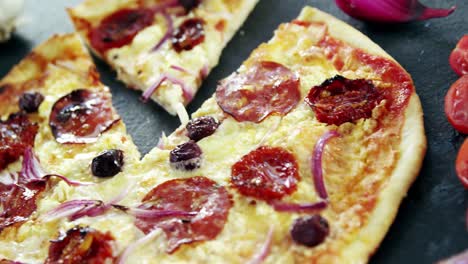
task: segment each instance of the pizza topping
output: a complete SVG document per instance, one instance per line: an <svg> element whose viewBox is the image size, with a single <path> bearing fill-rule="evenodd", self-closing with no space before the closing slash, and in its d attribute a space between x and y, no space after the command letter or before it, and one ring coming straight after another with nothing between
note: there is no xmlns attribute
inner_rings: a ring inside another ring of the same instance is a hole
<svg viewBox="0 0 468 264"><path fill-rule="evenodd" d="M416 0L394 0L390 1L386 0L376 0L372 1L362 0L335 0L339 8L352 17L366 21L386 23L401 23L416 20L423 20L435 18L445 17L453 13L456 7L454 6L448 9L436 9L427 7Z"/></svg>
<svg viewBox="0 0 468 264"><path fill-rule="evenodd" d="M182 5L185 9L188 13L189 12L196 7L201 3L201 0L179 0L180 5Z"/></svg>
<svg viewBox="0 0 468 264"><path fill-rule="evenodd" d="M322 243L326 238L329 234L329 225L326 219L319 215L311 215L313 216L302 217L295 220L292 226L290 233L292 238L296 243L309 247L314 247Z"/></svg>
<svg viewBox="0 0 468 264"><path fill-rule="evenodd" d="M295 203L289 203L278 201L273 201L269 203L276 211L281 212L301 212L306 213L304 212L311 213L318 212L324 210L328 206L328 202L326 201L321 201L314 203L305 203L301 204Z"/></svg>
<svg viewBox="0 0 468 264"><path fill-rule="evenodd" d="M22 94L19 100L19 105L20 109L28 113L32 113L37 112L40 105L43 101L44 100L44 96L40 93L36 92L27 92Z"/></svg>
<svg viewBox="0 0 468 264"><path fill-rule="evenodd" d="M371 81L361 79L351 80L338 75L323 82L321 85L313 87L309 92L305 100L313 110L318 120L328 124L340 125L346 122L353 122L362 118L370 118L372 114L372 110L378 105L383 98L381 94L376 88Z"/></svg>
<svg viewBox="0 0 468 264"><path fill-rule="evenodd" d="M143 102L147 102L148 100L157 89L165 82L170 82L181 87L182 92L185 102L186 103L190 102L193 98L193 89L187 85L184 81L169 74L165 73L163 73L152 86L145 91L142 95L142 100Z"/></svg>
<svg viewBox="0 0 468 264"><path fill-rule="evenodd" d="M17 180L17 184L25 184L33 182L44 181L52 177L56 177L64 181L71 186L77 186L90 185L91 183L80 182L71 180L64 176L57 174L46 173L42 167L38 159L35 155L32 148L28 147L25 151L23 155L22 167Z"/></svg>
<svg viewBox="0 0 468 264"><path fill-rule="evenodd" d="M468 74L468 35L464 35L459 41L456 46L456 47L452 52L449 58L449 61L452 68L457 74L461 76L467 74Z"/></svg>
<svg viewBox="0 0 468 264"><path fill-rule="evenodd" d="M220 124L216 119L210 116L204 116L192 120L186 125L187 135L189 138L195 141L198 141L213 134L216 131Z"/></svg>
<svg viewBox="0 0 468 264"><path fill-rule="evenodd" d="M81 227L77 226L67 231L66 234L51 242L47 259L45 260L45 264L60 263L66 264L81 263L112 263L115 259L113 252L113 247L114 237L109 232L105 233L86 227Z"/></svg>
<svg viewBox="0 0 468 264"><path fill-rule="evenodd" d="M285 115L297 105L300 99L299 83L299 78L290 70L284 66L278 63L269 61L264 61L256 63L243 73L236 73L223 80L216 90L216 100L219 106L227 113L234 117L238 122L247 121L258 123L270 115L273 114Z"/></svg>
<svg viewBox="0 0 468 264"><path fill-rule="evenodd" d="M16 161L24 152L28 147L33 146L35 137L38 130L37 124L34 124L29 121L27 115L19 113L10 115L7 120L4 121L0 120L0 171L4 169L11 163Z"/></svg>
<svg viewBox="0 0 468 264"><path fill-rule="evenodd" d="M157 228L162 229L166 235L167 239L167 253L173 253L180 245L192 243L198 241L204 241L214 239L222 230L227 219L229 211L232 205L231 199L226 189L215 182L205 177L199 176L186 179L176 179L164 182L156 187L147 194L143 200L143 204L138 208L143 209L166 211L198 212L191 216L182 216L178 215L154 218L147 218L137 217L136 226L146 234Z"/></svg>
<svg viewBox="0 0 468 264"><path fill-rule="evenodd" d="M248 264L261 264L268 256L271 250L272 242L273 238L274 226L272 225L269 230L266 237L265 241L260 249L247 263Z"/></svg>
<svg viewBox="0 0 468 264"><path fill-rule="evenodd" d="M160 229L155 229L136 241L127 246L127 247L122 253L119 257L118 260L117 264L124 264L128 263L126 261L131 254L137 249L141 247L143 245L153 240L160 235L161 232Z"/></svg>
<svg viewBox="0 0 468 264"><path fill-rule="evenodd" d="M231 182L234 186L241 194L263 200L270 201L280 199L286 195L290 194L297 189L297 181L299 180L298 167L295 156L281 147L270 147L262 146L242 157L241 160L233 165L231 171Z"/></svg>
<svg viewBox="0 0 468 264"><path fill-rule="evenodd" d="M14 261L5 259L1 259L0 262L0 264L23 264L22 262Z"/></svg>
<svg viewBox="0 0 468 264"><path fill-rule="evenodd" d="M124 156L122 150L115 149L111 149L102 152L96 157L92 159L91 169L94 176L101 177L109 177L114 176L120 172L124 163Z"/></svg>
<svg viewBox="0 0 468 264"><path fill-rule="evenodd" d="M153 52L159 50L157 49L161 48L164 43L172 36L174 29L173 20L170 14L166 12L162 12L161 14L165 20L167 29L165 34L163 36L159 41L152 49Z"/></svg>
<svg viewBox="0 0 468 264"><path fill-rule="evenodd" d="M322 161L323 154L325 147L329 140L335 137L339 137L341 135L337 131L331 130L333 131L328 131L322 135L316 144L314 148L311 161L313 180L316 190L320 198L327 199L328 197L323 176Z"/></svg>
<svg viewBox="0 0 468 264"><path fill-rule="evenodd" d="M172 36L172 44L174 49L178 52L187 51L192 49L196 46L203 42L205 38L204 25L205 23L203 19L197 18L189 18L182 23L174 32Z"/></svg>
<svg viewBox="0 0 468 264"><path fill-rule="evenodd" d="M0 214L0 233L5 228L17 224L22 223L28 220L31 214L35 212L37 207L36 200L45 189L46 185L46 181L37 181L24 184L15 184L6 186L0 182L0 196L4 198L1 199L1 207L3 210Z"/></svg>
<svg viewBox="0 0 468 264"><path fill-rule="evenodd" d="M465 139L465 140L460 149L457 156L456 163L456 172L460 180L465 188L468 189L468 139Z"/></svg>
<svg viewBox="0 0 468 264"><path fill-rule="evenodd" d="M170 163L173 168L180 170L193 170L199 168L201 165L201 158L202 152L201 148L197 144L195 141L190 141L179 145L174 149L170 153Z"/></svg>
<svg viewBox="0 0 468 264"><path fill-rule="evenodd" d="M468 75L464 75L453 84L450 88L446 95L445 100L445 112L449 122L450 122L455 129L464 134L468 134Z"/></svg>
<svg viewBox="0 0 468 264"><path fill-rule="evenodd" d="M116 204L125 198L132 186L126 188L120 193L118 195L107 202L104 202L100 200L73 200L62 203L54 209L46 213L43 219L46 221L50 221L61 218L67 218L71 221L73 221L86 216L89 217L94 217L102 215L112 208L114 207L120 210L122 206Z"/></svg>
<svg viewBox="0 0 468 264"><path fill-rule="evenodd" d="M99 25L90 31L88 36L92 47L99 52L103 53L110 49L121 47L130 43L139 31L151 25L154 21L154 14L153 10L141 8L142 9L121 9L103 19Z"/></svg>
<svg viewBox="0 0 468 264"><path fill-rule="evenodd" d="M103 93L99 93L84 89L75 90L59 99L53 106L50 116L49 124L56 140L60 143L91 143L96 141L100 134L110 128L116 122L120 120L114 112L109 97Z"/></svg>

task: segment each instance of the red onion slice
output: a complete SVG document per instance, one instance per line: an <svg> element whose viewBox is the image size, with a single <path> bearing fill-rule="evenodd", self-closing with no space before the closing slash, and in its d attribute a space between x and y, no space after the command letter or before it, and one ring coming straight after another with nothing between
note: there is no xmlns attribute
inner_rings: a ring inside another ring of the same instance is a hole
<svg viewBox="0 0 468 264"><path fill-rule="evenodd" d="M304 212L311 213L320 211L326 209L328 202L326 201L321 201L314 203L305 203L301 204L295 203L288 203L279 201L275 201L270 203L270 204L276 211L283 212Z"/></svg>
<svg viewBox="0 0 468 264"><path fill-rule="evenodd" d="M272 241L274 229L274 225L271 225L266 237L265 241L261 248L260 249L247 263L248 264L259 264L263 262L268 256L270 252L271 248Z"/></svg>
<svg viewBox="0 0 468 264"><path fill-rule="evenodd" d="M105 204L101 201L97 200L73 200L63 203L56 208L46 213L45 217L46 221L54 220L60 218L68 218L71 222L85 216L89 216L92 217L100 215L107 211L111 207Z"/></svg>
<svg viewBox="0 0 468 264"><path fill-rule="evenodd" d="M147 102L152 95L161 85L164 81L168 81L172 83L180 86L182 90L184 99L186 103L190 102L193 98L193 94L192 89L189 88L185 83L185 82L177 78L166 73L163 73L157 80L153 85L142 94L142 100L143 102Z"/></svg>
<svg viewBox="0 0 468 264"><path fill-rule="evenodd" d="M164 11L161 13L165 20L166 20L167 28L166 32L160 40L151 50L151 52L154 52L160 49L163 44L172 36L174 29L173 21L171 15Z"/></svg>
<svg viewBox="0 0 468 264"><path fill-rule="evenodd" d="M323 152L325 147L329 140L335 137L339 137L341 135L336 131L332 130L328 131L322 135L316 144L313 152L311 161L313 178L315 188L320 198L327 199L328 195L326 189L323 176L322 161Z"/></svg>
<svg viewBox="0 0 468 264"><path fill-rule="evenodd" d="M117 262L117 264L125 264L127 259L133 252L136 249L149 242L156 238L157 236L161 234L161 229L154 229L149 233L136 241L128 246L127 247L122 253L119 258Z"/></svg>
<svg viewBox="0 0 468 264"><path fill-rule="evenodd" d="M39 181L46 180L51 177L57 177L64 181L69 185L74 186L78 186L91 185L94 183L87 183L76 181L71 180L66 177L62 175L56 174L50 174L45 172L40 163L38 158L35 155L32 148L28 147L25 151L23 156L22 167L21 171L19 173L19 177L18 181L22 183L27 183L35 181Z"/></svg>
<svg viewBox="0 0 468 264"><path fill-rule="evenodd" d="M190 212L177 210L162 210L135 208L128 208L127 212L133 215L138 218L148 219L158 219L164 217L190 217L194 216L198 214L199 213L194 211Z"/></svg>

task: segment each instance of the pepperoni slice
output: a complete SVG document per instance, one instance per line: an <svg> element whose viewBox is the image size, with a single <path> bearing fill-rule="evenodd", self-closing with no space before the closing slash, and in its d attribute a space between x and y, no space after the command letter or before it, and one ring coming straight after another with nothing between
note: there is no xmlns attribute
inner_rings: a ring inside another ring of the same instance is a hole
<svg viewBox="0 0 468 264"><path fill-rule="evenodd" d="M223 111L231 115L238 121L249 121L259 123L269 115L274 113L284 115L293 109L298 103L300 99L299 83L299 79L294 73L284 66L275 62L263 61L255 64L243 73L236 73L221 82L216 91L216 101Z"/></svg>
<svg viewBox="0 0 468 264"><path fill-rule="evenodd" d="M204 241L214 239L222 230L227 220L228 214L232 204L231 198L226 189L215 182L203 176L199 176L186 179L177 179L164 182L152 190L146 195L140 208L156 210L173 210L191 212L197 212L196 216L183 218L179 217L162 217L157 220L150 220L138 217L135 225L145 233L148 233L155 228L161 228L167 236L167 252L172 253L183 244L187 244L199 241Z"/></svg>
<svg viewBox="0 0 468 264"><path fill-rule="evenodd" d="M352 122L362 118L370 118L372 114L372 110L378 105L383 98L382 94L376 88L371 81L362 79L351 80L338 75L325 81L320 85L312 88L305 100L313 110L318 120L321 122L329 124L340 125L346 122Z"/></svg>
<svg viewBox="0 0 468 264"><path fill-rule="evenodd" d="M45 260L45 264L61 263L62 264L87 263L91 264L106 263L113 263L114 259L112 242L114 241L114 237L109 232L105 233L86 227L79 227L77 226L67 231L65 235L51 242L47 259Z"/></svg>
<svg viewBox="0 0 468 264"><path fill-rule="evenodd" d="M46 188L46 181L36 181L23 185L5 185L0 183L0 200L3 211L0 215L0 232L7 227L27 221L31 215L37 208L36 201L39 196Z"/></svg>
<svg viewBox="0 0 468 264"><path fill-rule="evenodd" d="M457 74L461 76L467 74L468 74L468 35L464 35L459 41L456 46L456 47L451 53L449 58L449 62L452 68Z"/></svg>
<svg viewBox="0 0 468 264"><path fill-rule="evenodd" d="M108 96L104 94L84 89L75 90L61 98L54 104L50 116L49 124L56 140L60 143L91 143L96 141L100 134L110 128L112 124L120 120L114 112Z"/></svg>
<svg viewBox="0 0 468 264"><path fill-rule="evenodd" d="M121 47L130 43L139 31L151 25L154 21L154 14L153 10L141 8L142 9L122 9L104 18L98 26L90 31L88 35L92 47L99 52L103 53L109 49Z"/></svg>
<svg viewBox="0 0 468 264"><path fill-rule="evenodd" d="M0 170L4 169L11 163L19 159L19 158L24 152L27 147L33 146L34 142L35 136L38 130L37 124L34 124L29 121L27 115L19 113L10 115L6 121L0 121Z"/></svg>
<svg viewBox="0 0 468 264"><path fill-rule="evenodd" d="M191 18L184 21L174 32L172 38L172 42L174 50L178 52L187 51L192 49L201 43L205 40L204 25L205 23L203 19L197 18Z"/></svg>
<svg viewBox="0 0 468 264"><path fill-rule="evenodd" d="M299 179L297 162L293 154L282 148L262 146L246 155L239 161L232 166L231 175L231 181L234 186L241 194L263 200L268 201L279 199L293 192L297 189L297 182Z"/></svg>

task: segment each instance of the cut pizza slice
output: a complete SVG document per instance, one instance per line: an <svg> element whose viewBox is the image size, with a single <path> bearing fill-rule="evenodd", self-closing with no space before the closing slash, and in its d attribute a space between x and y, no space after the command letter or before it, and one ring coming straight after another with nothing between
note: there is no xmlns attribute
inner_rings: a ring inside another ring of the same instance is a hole
<svg viewBox="0 0 468 264"><path fill-rule="evenodd" d="M19 259L28 263L37 260L41 245L48 245L48 241L57 234L58 230L51 225L43 226L35 224L39 211L52 207L66 200L68 195L81 189L94 188L111 176L120 177L123 170L130 170L139 159L140 155L130 136L126 132L125 126L112 106L110 90L100 83L98 74L87 51L78 34L56 35L37 47L5 76L0 82L0 177L0 258ZM36 230L43 235L31 236ZM48 202L47 197L54 197L53 203ZM26 244L16 244L22 241Z"/></svg>
<svg viewBox="0 0 468 264"><path fill-rule="evenodd" d="M191 101L199 88L203 80L218 62L223 48L242 24L255 5L259 0L163 0L141 1L132 0L122 1L118 0L106 1L87 0L73 9L68 10L76 29L86 41L91 49L117 71L118 78L131 88L143 91L143 100L153 99L167 111L172 114L180 113L183 107Z"/></svg>

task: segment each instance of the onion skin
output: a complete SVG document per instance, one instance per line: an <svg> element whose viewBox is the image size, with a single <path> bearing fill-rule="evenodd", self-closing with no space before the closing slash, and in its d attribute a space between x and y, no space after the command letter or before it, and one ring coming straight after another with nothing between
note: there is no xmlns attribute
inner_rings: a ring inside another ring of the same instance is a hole
<svg viewBox="0 0 468 264"><path fill-rule="evenodd" d="M429 8L420 3L418 0L334 0L339 8L352 17L363 21L385 23L401 23L419 20L426 20L428 19L445 17L454 12L456 8L455 5L447 9L441 9Z"/></svg>

